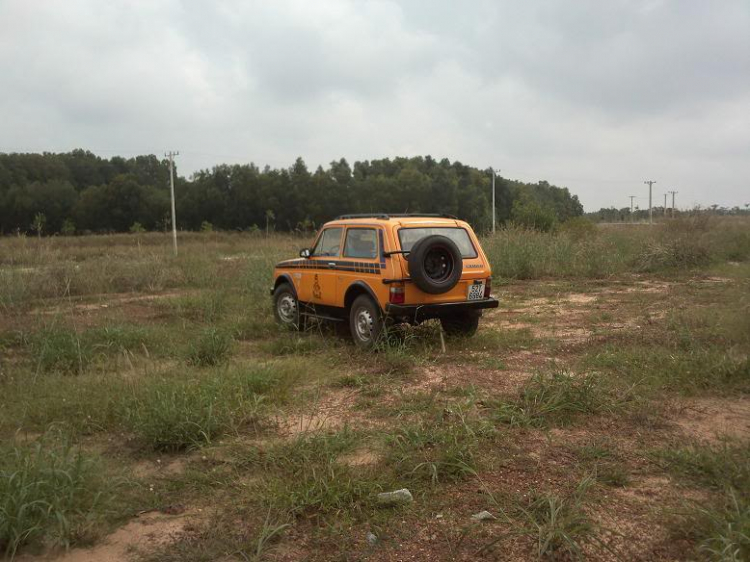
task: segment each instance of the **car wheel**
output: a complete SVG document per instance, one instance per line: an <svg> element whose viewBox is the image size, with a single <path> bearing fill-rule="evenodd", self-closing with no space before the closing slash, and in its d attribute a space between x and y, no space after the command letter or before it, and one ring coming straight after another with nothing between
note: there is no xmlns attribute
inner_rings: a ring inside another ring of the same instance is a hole
<svg viewBox="0 0 750 562"><path fill-rule="evenodd" d="M478 328L480 314L469 312L459 313L444 317L439 320L446 335L450 337L469 337L474 335Z"/></svg>
<svg viewBox="0 0 750 562"><path fill-rule="evenodd" d="M299 303L295 294L290 285L286 283L282 283L275 289L273 297L274 315L278 323L292 329L298 330L300 325L300 316Z"/></svg>
<svg viewBox="0 0 750 562"><path fill-rule="evenodd" d="M383 325L382 315L378 307L369 296L364 295L360 295L353 302L350 309L349 321L351 336L357 346L363 348L372 348L379 339Z"/></svg>
<svg viewBox="0 0 750 562"><path fill-rule="evenodd" d="M430 235L419 240L412 248L407 258L410 276L417 287L428 294L440 294L450 291L460 280L463 268L463 258L457 245L449 238L439 235Z"/></svg>

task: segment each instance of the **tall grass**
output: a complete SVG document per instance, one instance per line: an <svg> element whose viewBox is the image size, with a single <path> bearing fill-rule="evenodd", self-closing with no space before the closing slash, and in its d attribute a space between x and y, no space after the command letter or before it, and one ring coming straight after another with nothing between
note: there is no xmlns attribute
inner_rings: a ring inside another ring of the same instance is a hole
<svg viewBox="0 0 750 562"><path fill-rule="evenodd" d="M33 444L7 443L0 446L0 551L12 557L21 545L33 543L42 543L66 546L86 536L105 513L112 500L113 485L97 460L75 449L66 443L55 443L46 439Z"/></svg>
<svg viewBox="0 0 750 562"><path fill-rule="evenodd" d="M577 229L545 233L513 226L506 227L493 236L489 236L482 240L483 247L493 267L493 274L500 277L519 279L533 279L545 277L600 278L627 272L663 272L687 270L729 260L741 261L750 259L750 221L738 221L705 217L673 220L650 227L646 225L624 225L620 228L608 229L602 228L581 234Z"/></svg>
<svg viewBox="0 0 750 562"><path fill-rule="evenodd" d="M132 397L124 401L121 415L126 426L136 434L144 444L155 450L166 451L179 451L207 444L222 435L238 431L244 425L260 423L266 411L265 406L272 403L279 403L288 399L293 385L300 373L295 365L262 364L251 367L235 367L188 373L172 373L168 376L143 382L134 387Z"/></svg>

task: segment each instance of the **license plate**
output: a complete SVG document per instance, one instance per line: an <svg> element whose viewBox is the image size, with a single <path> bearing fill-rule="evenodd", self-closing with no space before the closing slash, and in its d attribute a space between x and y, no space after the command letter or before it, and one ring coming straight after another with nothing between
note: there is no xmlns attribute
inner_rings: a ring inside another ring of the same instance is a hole
<svg viewBox="0 0 750 562"><path fill-rule="evenodd" d="M478 282L470 285L468 289L467 300L471 301L474 300L479 300L484 298L485 282Z"/></svg>

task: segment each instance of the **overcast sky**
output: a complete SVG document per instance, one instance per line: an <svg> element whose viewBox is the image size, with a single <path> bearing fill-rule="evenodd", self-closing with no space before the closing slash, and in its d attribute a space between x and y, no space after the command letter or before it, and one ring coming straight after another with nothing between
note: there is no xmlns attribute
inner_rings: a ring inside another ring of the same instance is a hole
<svg viewBox="0 0 750 562"><path fill-rule="evenodd" d="M638 195L637 205L648 206L646 179L655 179L654 203L663 204L663 191L676 188L678 207L699 204L743 205L750 202L750 0L705 0L393 1L341 0L207 1L0 0L0 151L64 151L81 146L103 156L180 151L178 166L183 175L220 163L248 163L287 167L300 155L311 169L341 157L356 160L428 154L480 167L499 166L502 176L529 181L544 179L577 193L588 210L629 204L628 195Z"/></svg>

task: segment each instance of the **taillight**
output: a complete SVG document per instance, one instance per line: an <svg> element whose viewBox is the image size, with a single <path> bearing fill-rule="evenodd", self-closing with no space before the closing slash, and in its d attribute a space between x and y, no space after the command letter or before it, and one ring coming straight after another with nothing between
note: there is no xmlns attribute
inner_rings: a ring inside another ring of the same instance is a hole
<svg viewBox="0 0 750 562"><path fill-rule="evenodd" d="M487 277L485 281L484 296L484 298L490 298L491 294L491 289L492 279L491 277Z"/></svg>
<svg viewBox="0 0 750 562"><path fill-rule="evenodd" d="M391 284L389 291L389 302L395 304L403 304L405 301L405 288L403 284Z"/></svg>

